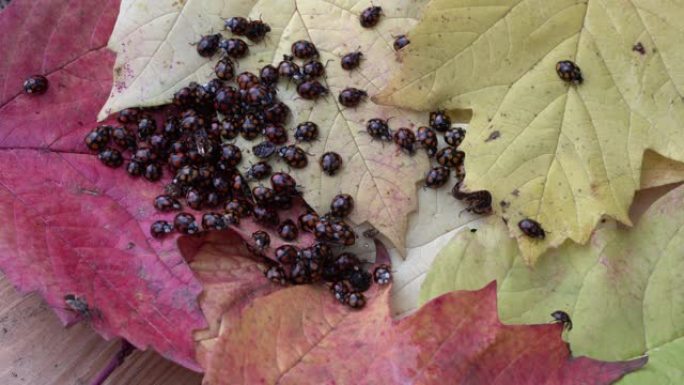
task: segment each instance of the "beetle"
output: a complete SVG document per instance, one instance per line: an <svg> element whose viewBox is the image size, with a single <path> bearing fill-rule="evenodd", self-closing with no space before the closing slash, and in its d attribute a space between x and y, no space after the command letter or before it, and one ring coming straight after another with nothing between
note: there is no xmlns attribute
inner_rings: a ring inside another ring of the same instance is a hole
<svg viewBox="0 0 684 385"><path fill-rule="evenodd" d="M545 239L545 232L540 223L534 220L526 218L519 221L518 226L521 231L527 236L531 238L541 239Z"/></svg>
<svg viewBox="0 0 684 385"><path fill-rule="evenodd" d="M580 68L573 62L568 60L559 61L556 65L556 71L558 75L562 80L576 84L581 84L583 81L583 77Z"/></svg>
<svg viewBox="0 0 684 385"><path fill-rule="evenodd" d="M563 325L563 329L572 330L573 325L570 317L566 312L559 310L552 312L551 315L554 318L554 322L560 323Z"/></svg>

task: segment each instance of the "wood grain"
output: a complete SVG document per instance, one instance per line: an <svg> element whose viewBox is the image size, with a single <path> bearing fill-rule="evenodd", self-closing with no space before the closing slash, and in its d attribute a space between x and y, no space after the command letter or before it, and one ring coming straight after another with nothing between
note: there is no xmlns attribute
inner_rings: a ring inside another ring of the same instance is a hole
<svg viewBox="0 0 684 385"><path fill-rule="evenodd" d="M47 305L36 294L24 295L17 292L4 276L0 273L0 385L87 385L101 369L106 366L118 350L120 345L119 341L105 341L89 328L87 324L81 323L65 329ZM200 385L202 375L192 372L168 361L156 353L136 351L126 359L125 364L116 369L105 385Z"/></svg>

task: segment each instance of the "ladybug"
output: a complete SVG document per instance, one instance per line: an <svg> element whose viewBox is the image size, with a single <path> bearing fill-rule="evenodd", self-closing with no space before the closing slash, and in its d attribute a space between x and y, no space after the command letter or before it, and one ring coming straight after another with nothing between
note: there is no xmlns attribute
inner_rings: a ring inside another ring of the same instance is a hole
<svg viewBox="0 0 684 385"><path fill-rule="evenodd" d="M260 205L267 206L271 205L275 197L275 192L273 189L263 186L257 186L252 189L252 195L256 203Z"/></svg>
<svg viewBox="0 0 684 385"><path fill-rule="evenodd" d="M312 122L308 121L307 122L303 122L297 125L294 135L295 139L300 142L310 142L318 138L318 131L319 133L318 125Z"/></svg>
<svg viewBox="0 0 684 385"><path fill-rule="evenodd" d="M152 150L158 154L164 154L168 145L167 139L162 135L158 134L154 134L148 138L148 142Z"/></svg>
<svg viewBox="0 0 684 385"><path fill-rule="evenodd" d="M183 130L193 132L198 130L204 127L205 123L204 118L200 115L193 109L188 109L182 113L181 117L181 121L180 123Z"/></svg>
<svg viewBox="0 0 684 385"><path fill-rule="evenodd" d="M272 209L258 205L253 206L253 216L256 221L265 225L272 226L277 226L280 222L280 220L277 212Z"/></svg>
<svg viewBox="0 0 684 385"><path fill-rule="evenodd" d="M272 206L280 210L288 210L292 208L293 206L293 201L291 196L289 195L276 195L273 201Z"/></svg>
<svg viewBox="0 0 684 385"><path fill-rule="evenodd" d="M212 179L211 184L214 190L219 193L226 194L230 192L231 187L227 179L222 176L214 176Z"/></svg>
<svg viewBox="0 0 684 385"><path fill-rule="evenodd" d="M34 75L29 77L24 81L23 86L24 93L28 95L41 95L46 93L49 87L49 83L47 78L42 75Z"/></svg>
<svg viewBox="0 0 684 385"><path fill-rule="evenodd" d="M287 281L286 280L286 276L285 272L282 267L276 266L270 266L265 273L266 278L270 281L276 284L285 285Z"/></svg>
<svg viewBox="0 0 684 385"><path fill-rule="evenodd" d="M225 211L230 211L235 213L239 218L243 218L251 215L252 210L252 206L250 202L246 200L238 199L232 199L226 203L224 207Z"/></svg>
<svg viewBox="0 0 684 385"><path fill-rule="evenodd" d="M237 16L239 17L232 17L224 21L224 25L225 29L236 35L244 35L249 25L249 21L246 18Z"/></svg>
<svg viewBox="0 0 684 385"><path fill-rule="evenodd" d="M360 266L361 262L356 255L350 252L344 252L337 256L333 263L337 270L341 273L345 275L349 272L353 271L354 268Z"/></svg>
<svg viewBox="0 0 684 385"><path fill-rule="evenodd" d="M573 325L570 317L566 312L558 310L551 313L551 316L554 320L554 322L560 323L563 325L563 329L572 330Z"/></svg>
<svg viewBox="0 0 684 385"><path fill-rule="evenodd" d="M314 212L307 212L307 213L300 215L298 219L299 225L302 230L309 232L313 232L314 229L317 223L320 219L318 215Z"/></svg>
<svg viewBox="0 0 684 385"><path fill-rule="evenodd" d="M310 272L305 262L301 260L297 260L292 267L290 271L290 280L295 284L304 284L310 282L312 277L311 278Z"/></svg>
<svg viewBox="0 0 684 385"><path fill-rule="evenodd" d="M491 193L485 190L470 192L463 192L457 191L456 187L452 190L452 194L456 199L463 200L467 205L466 210L478 215L486 215L491 214L492 210L491 204L492 200Z"/></svg>
<svg viewBox="0 0 684 385"><path fill-rule="evenodd" d="M202 220L202 228L207 231L214 230L223 230L227 228L227 225L222 215L218 213L213 212L203 213Z"/></svg>
<svg viewBox="0 0 684 385"><path fill-rule="evenodd" d="M291 47L291 51L293 56L300 59L309 59L313 57L318 57L318 52L314 44L308 41L304 40L298 40L293 43Z"/></svg>
<svg viewBox="0 0 684 385"><path fill-rule="evenodd" d="M447 182L449 178L450 170L448 167L440 166L431 168L426 175L425 180L425 187L434 188L438 188L443 186Z"/></svg>
<svg viewBox="0 0 684 385"><path fill-rule="evenodd" d="M348 280L353 289L360 292L363 292L368 290L372 284L373 279L373 275L358 266L355 266L348 276Z"/></svg>
<svg viewBox="0 0 684 385"><path fill-rule="evenodd" d="M164 212L180 210L181 209L181 205L179 201L168 195L160 195L154 198L154 207L158 210Z"/></svg>
<svg viewBox="0 0 684 385"><path fill-rule="evenodd" d="M262 106L271 105L275 98L275 94L274 90L267 87L263 85L257 85L249 88L243 95L243 101L249 105L254 106Z"/></svg>
<svg viewBox="0 0 684 385"><path fill-rule="evenodd" d="M296 182L294 178L288 174L284 172L277 172L272 175L270 179L271 184L273 189L277 194L292 195L297 193L296 186L297 188Z"/></svg>
<svg viewBox="0 0 684 385"><path fill-rule="evenodd" d="M212 105L215 94L215 90L206 86L198 85L193 91L194 103L200 106L206 106L208 107Z"/></svg>
<svg viewBox="0 0 684 385"><path fill-rule="evenodd" d="M261 123L257 116L252 114L246 114L242 120L240 127L240 133L243 138L249 141L254 139L259 136L261 129Z"/></svg>
<svg viewBox="0 0 684 385"><path fill-rule="evenodd" d="M289 219L284 221L279 225L278 229L278 233L281 238L286 241L294 241L298 236L298 229L296 225L292 220Z"/></svg>
<svg viewBox="0 0 684 385"><path fill-rule="evenodd" d="M357 51L355 52L351 52L344 55L341 59L341 67L345 70L350 71L359 67L361 60L363 56L362 52Z"/></svg>
<svg viewBox="0 0 684 385"><path fill-rule="evenodd" d="M215 54L219 47L219 43L221 39L221 34L214 34L210 35L203 35L197 44L197 51L200 56L205 57L210 57Z"/></svg>
<svg viewBox="0 0 684 385"><path fill-rule="evenodd" d="M346 246L351 246L355 243L356 239L356 235L351 226L343 221L337 221L332 223L331 223L333 231L333 240Z"/></svg>
<svg viewBox="0 0 684 385"><path fill-rule="evenodd" d="M99 151L105 148L108 144L110 140L110 129L106 126L101 126L87 134L84 140L87 147L91 150L95 151Z"/></svg>
<svg viewBox="0 0 684 385"><path fill-rule="evenodd" d="M430 113L429 118L429 123L431 127L440 132L446 132L450 128L452 123L450 117L443 111L439 110Z"/></svg>
<svg viewBox="0 0 684 385"><path fill-rule="evenodd" d="M276 152L277 146L269 141L264 141L252 147L252 151L255 156L262 159L267 159Z"/></svg>
<svg viewBox="0 0 684 385"><path fill-rule="evenodd" d="M439 150L435 156L435 158L440 165L451 168L456 168L462 165L465 157L465 153L453 147L445 147Z"/></svg>
<svg viewBox="0 0 684 385"><path fill-rule="evenodd" d="M378 6L372 6L363 10L360 15L359 18L361 26L365 28L371 28L377 25L379 21L382 14L382 8Z"/></svg>
<svg viewBox="0 0 684 385"><path fill-rule="evenodd" d="M183 192L183 188L177 184L173 183L170 183L164 186L164 193L168 195L173 198L179 198L181 197Z"/></svg>
<svg viewBox="0 0 684 385"><path fill-rule="evenodd" d="M350 194L337 194L332 200L330 206L330 210L332 215L339 218L343 218L349 215L352 211L354 207L354 201Z"/></svg>
<svg viewBox="0 0 684 385"><path fill-rule="evenodd" d="M346 107L352 108L357 107L362 100L368 95L366 91L354 88L346 88L340 92L338 96L338 100L340 104Z"/></svg>
<svg viewBox="0 0 684 385"><path fill-rule="evenodd" d="M226 56L224 56L217 62L214 68L214 72L217 78L227 81L232 80L235 76L235 68L234 64L230 58Z"/></svg>
<svg viewBox="0 0 684 385"><path fill-rule="evenodd" d="M396 144L404 151L411 155L415 154L415 146L416 138L414 132L407 128L399 128L393 135L393 139Z"/></svg>
<svg viewBox="0 0 684 385"><path fill-rule="evenodd" d="M278 154L281 159L285 161L285 163L294 168L303 168L307 166L308 162L305 152L299 147L295 145L288 145L278 149Z"/></svg>
<svg viewBox="0 0 684 385"><path fill-rule="evenodd" d="M229 143L224 143L221 147L221 159L230 167L234 167L238 165L242 160L242 156L241 151L239 147L233 144Z"/></svg>
<svg viewBox="0 0 684 385"><path fill-rule="evenodd" d="M349 293L348 293L345 299L345 303L350 307L354 309L359 309L364 307L366 303L366 301L365 297L363 293L357 292L351 292Z"/></svg>
<svg viewBox="0 0 684 385"><path fill-rule="evenodd" d="M261 68L260 73L260 78L261 82L267 85L272 86L278 83L279 77L279 73L277 68L270 64Z"/></svg>
<svg viewBox="0 0 684 385"><path fill-rule="evenodd" d="M325 74L325 67L320 61L312 60L304 64L302 68L303 73L310 78L314 78L326 75Z"/></svg>
<svg viewBox="0 0 684 385"><path fill-rule="evenodd" d="M220 123L219 138L222 141L226 141L234 139L239 135L240 129L233 120L229 119L225 119Z"/></svg>
<svg viewBox="0 0 684 385"><path fill-rule="evenodd" d="M188 165L189 166L184 166L179 169L176 174L174 178L174 183L179 183L183 185L191 185L197 182L199 178L199 170L197 167Z"/></svg>
<svg viewBox="0 0 684 385"><path fill-rule="evenodd" d="M140 163L136 161L132 160L127 164L126 168L126 172L130 175L136 177L141 176L143 172L143 165Z"/></svg>
<svg viewBox="0 0 684 385"><path fill-rule="evenodd" d="M260 79L255 74L247 71L241 73L237 76L236 81L238 88L243 90L247 90L252 87L260 84Z"/></svg>
<svg viewBox="0 0 684 385"><path fill-rule="evenodd" d="M395 39L393 43L393 48L397 51L401 50L401 49L410 44L410 40L408 39L406 35L400 35L395 38Z"/></svg>
<svg viewBox="0 0 684 385"><path fill-rule="evenodd" d="M147 114L143 114L138 123L138 129L137 133L139 138L144 139L156 132L157 126L156 120L151 116Z"/></svg>
<svg viewBox="0 0 684 385"><path fill-rule="evenodd" d="M221 217L222 220L226 228L229 226L235 226L239 225L240 219L240 218L235 212L231 211L226 211Z"/></svg>
<svg viewBox="0 0 684 385"><path fill-rule="evenodd" d="M267 140L277 145L281 145L287 142L288 138L286 128L279 124L267 124L263 129L262 134L265 136Z"/></svg>
<svg viewBox="0 0 684 385"><path fill-rule="evenodd" d="M254 20L250 21L246 30L244 34L249 39L254 42L260 42L265 37L267 33L271 31L271 29L269 25L260 20Z"/></svg>
<svg viewBox="0 0 684 385"><path fill-rule="evenodd" d="M324 241L329 241L334 239L335 233L331 223L328 221L322 219L315 224L313 232L314 236L317 240Z"/></svg>
<svg viewBox="0 0 684 385"><path fill-rule="evenodd" d="M531 219L527 218L519 221L518 226L523 233L530 238L543 239L545 238L545 232L540 223Z"/></svg>
<svg viewBox="0 0 684 385"><path fill-rule="evenodd" d="M233 87L229 86L218 90L214 98L214 108L220 112L224 114L229 114L235 112L237 104L239 104L240 98L239 92Z"/></svg>
<svg viewBox="0 0 684 385"><path fill-rule="evenodd" d="M249 48L246 42L238 38L232 38L230 39L222 39L218 45L218 48L222 49L228 56L235 59L239 59L245 57L249 52Z"/></svg>
<svg viewBox="0 0 684 385"><path fill-rule="evenodd" d="M203 86L208 91L214 94L225 85L223 80L217 78L213 78Z"/></svg>
<svg viewBox="0 0 684 385"><path fill-rule="evenodd" d="M337 301L343 304L346 302L347 295L349 294L351 290L348 285L343 281L335 281L330 288L331 292Z"/></svg>
<svg viewBox="0 0 684 385"><path fill-rule="evenodd" d="M446 143L451 146L456 148L460 146L464 139L466 133L464 128L458 127L453 128L449 128L444 134L444 138Z"/></svg>
<svg viewBox="0 0 684 385"><path fill-rule="evenodd" d="M379 266L375 269L373 273L374 281L379 285L385 285L391 282L392 277L391 270L389 266L383 264Z"/></svg>
<svg viewBox="0 0 684 385"><path fill-rule="evenodd" d="M116 144L124 149L135 149L136 145L135 137L128 132L124 127L116 127L111 130L110 134L111 138L114 142Z"/></svg>
<svg viewBox="0 0 684 385"><path fill-rule="evenodd" d="M116 168L120 167L123 163L123 157L120 151L116 149L110 148L106 148L98 154L98 158L101 162L107 166L112 168Z"/></svg>
<svg viewBox="0 0 684 385"><path fill-rule="evenodd" d="M186 198L186 204L191 208L195 210L200 210L202 206L203 200L202 195L198 189L194 188L187 189Z"/></svg>
<svg viewBox="0 0 684 385"><path fill-rule="evenodd" d="M189 161L185 153L173 153L169 155L168 160L168 164L171 170L176 170L188 164Z"/></svg>
<svg viewBox="0 0 684 385"><path fill-rule="evenodd" d="M137 108L127 108L120 111L117 116L117 121L123 124L128 124L137 123L138 120L141 113L141 110Z"/></svg>
<svg viewBox="0 0 684 385"><path fill-rule="evenodd" d="M330 176L334 176L338 172L341 167L343 162L342 157L338 154L334 152L325 152L321 157L319 163L324 173Z"/></svg>
<svg viewBox="0 0 684 385"><path fill-rule="evenodd" d="M272 171L272 167L266 162L262 161L252 165L247 171L245 175L247 179L256 180L260 180L265 178L269 176Z"/></svg>
<svg viewBox="0 0 684 385"><path fill-rule="evenodd" d="M572 61L565 60L563 61L559 61L556 65L556 71L558 75L562 80L576 84L581 84L583 81L583 79L580 68Z"/></svg>
<svg viewBox="0 0 684 385"><path fill-rule="evenodd" d="M184 153L188 151L187 142L183 140L179 140L174 142L170 144L169 151L172 153Z"/></svg>
<svg viewBox="0 0 684 385"><path fill-rule="evenodd" d="M195 100L194 99L193 90L189 87L183 87L174 93L172 101L174 105L181 107L187 107L193 104Z"/></svg>
<svg viewBox="0 0 684 385"><path fill-rule="evenodd" d="M182 234L195 234L199 232L199 227L196 222L195 218L192 214L181 212L175 216L174 221L174 226L175 230Z"/></svg>
<svg viewBox="0 0 684 385"><path fill-rule="evenodd" d="M293 61L295 59L289 55L283 55L283 60L279 63L278 68L278 73L280 77L291 79L296 75L300 73L300 69L298 65Z"/></svg>
<svg viewBox="0 0 684 385"><path fill-rule="evenodd" d="M279 102L265 108L262 113L265 121L269 123L278 124L284 124L289 116L290 110L288 106L284 103L279 101Z"/></svg>
<svg viewBox="0 0 684 385"><path fill-rule="evenodd" d="M160 238L164 237L172 232L174 228L171 224L164 220L159 220L154 222L153 222L150 228L150 234L155 238Z"/></svg>
<svg viewBox="0 0 684 385"><path fill-rule="evenodd" d="M436 154L438 145L438 140L437 135L433 129L425 126L422 126L417 129L416 134L416 140L427 153L429 157L433 157Z"/></svg>
<svg viewBox="0 0 684 385"><path fill-rule="evenodd" d="M264 231L260 230L256 231L256 232L252 233L251 237L254 242L256 246L259 250L263 250L267 249L270 245L270 237L268 233Z"/></svg>
<svg viewBox="0 0 684 385"><path fill-rule="evenodd" d="M366 127L367 133L372 137L370 138L375 139L383 141L392 141L392 135L390 129L388 125L387 120L383 120L378 118L374 118L367 121Z"/></svg>
<svg viewBox="0 0 684 385"><path fill-rule="evenodd" d="M328 93L328 89L324 86L317 80L309 80L303 82L297 86L297 91L298 95L304 99L309 100L314 100Z"/></svg>
<svg viewBox="0 0 684 385"><path fill-rule="evenodd" d="M133 155L132 159L142 164L147 164L153 161L157 161L157 155L151 148L147 147L142 147L142 146L137 149Z"/></svg>

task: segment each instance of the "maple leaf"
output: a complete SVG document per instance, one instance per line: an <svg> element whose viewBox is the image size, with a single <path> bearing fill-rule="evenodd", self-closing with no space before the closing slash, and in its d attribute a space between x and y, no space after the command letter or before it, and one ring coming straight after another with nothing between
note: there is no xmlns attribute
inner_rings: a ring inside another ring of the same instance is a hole
<svg viewBox="0 0 684 385"><path fill-rule="evenodd" d="M383 103L426 110L434 108L473 108L471 127L463 145L466 155L467 188L488 189L503 206L496 207L497 213L507 219L511 235L516 236L525 257L532 263L546 248L559 246L566 238L585 244L600 216L607 214L629 225L628 207L639 184L644 149L650 149L666 157L682 161L684 150L681 122L684 118L684 73L681 44L672 44L684 37L681 30L675 27L684 16L682 4L664 1L566 0L547 2L498 0L482 4L464 0L433 0L425 10L422 22L410 33L411 44L402 56L403 66L391 83L374 99ZM585 82L572 86L558 78L555 68L559 60L573 60L581 69ZM548 232L545 241L531 240L521 234L516 224L525 217L539 221ZM634 47L639 42L645 53Z"/></svg>
<svg viewBox="0 0 684 385"><path fill-rule="evenodd" d="M477 289L494 279L499 282L499 313L505 323L536 323L544 321L553 310L564 310L571 315L575 327L567 335L573 352L604 360L621 360L647 353L651 357L645 371L632 379L628 376L623 382L631 384L678 382L684 374L684 329L680 321L684 305L684 291L678 283L681 267L684 262L681 251L684 240L684 220L680 214L684 206L684 187L680 186L659 199L641 217L633 229L626 229L607 222L597 229L588 245L567 244L545 256L531 270L523 263L514 240L508 239L505 225L495 218L487 219L476 233L464 232L456 236L438 255L422 287L421 298L423 302L452 290Z"/></svg>
<svg viewBox="0 0 684 385"><path fill-rule="evenodd" d="M433 300L411 316L399 321L391 320L388 304L389 289L373 287L368 293L369 301L364 310L355 311L339 305L326 289L303 286L288 287L243 299L235 306L235 296L230 296L222 321L219 337L202 341L199 359L205 369L205 382L217 385L232 384L277 383L281 384L324 383L350 384L429 383L462 383L467 378L469 384L490 384L509 383L515 378L515 385L534 384L578 384L590 379L594 384L608 384L647 362L644 358L626 362L606 363L584 358L571 358L567 347L560 338L562 326L558 324L527 326L505 326L499 322L496 312L496 286L492 284L477 292L450 293ZM206 264L219 258L209 250L199 253ZM379 246L379 261L386 261L387 255ZM229 276L225 284L241 285Z"/></svg>
<svg viewBox="0 0 684 385"><path fill-rule="evenodd" d="M233 16L260 18L269 24L272 30L264 41L250 46L250 55L239 61L240 70L256 71L266 64L278 64L284 53L289 53L292 42L301 39L310 40L317 46L323 63L328 62L326 81L332 92L329 98L312 102L300 99L292 85L279 84L279 98L289 105L293 113L288 129L301 121L312 120L319 125L320 139L312 144L300 144L310 155L308 168L290 171L303 187L305 200L320 213L327 211L332 197L342 191L355 197L356 208L349 219L356 224L370 223L405 255L406 238L432 239L469 220L469 216L454 216L464 208L444 191L421 193L420 202L416 196L416 183L423 179L429 163L423 153L410 157L398 153L394 147L373 143L365 132L365 122L371 118L390 118L393 126L413 126L427 123L427 115L408 111L374 105L368 101L355 109L345 109L337 104L337 92L348 86L355 86L373 93L380 89L399 64L391 45L394 36L404 33L417 23L417 17L427 1L382 1L373 3L384 8L384 17L375 29L362 29L357 16L367 4L338 4L320 0L278 1L276 6L270 2L214 0L165 3L149 7L144 0L131 0L123 9L108 45L117 54L112 92L99 117L103 118L112 112L126 107L159 105L170 101L174 92L191 81L205 82L212 77L213 60L200 57L190 45L199 39L200 35L224 30L223 19ZM316 162L325 151L335 151L343 157L344 166L336 177L324 176ZM358 49L364 53L364 59L360 68L352 72L344 71L338 66L341 55ZM255 144L238 138L246 161L255 160L249 149Z"/></svg>

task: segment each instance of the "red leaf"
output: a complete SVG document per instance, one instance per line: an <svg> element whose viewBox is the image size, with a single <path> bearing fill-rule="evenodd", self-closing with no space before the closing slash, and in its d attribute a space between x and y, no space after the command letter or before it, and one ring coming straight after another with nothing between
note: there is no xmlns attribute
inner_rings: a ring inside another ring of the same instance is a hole
<svg viewBox="0 0 684 385"><path fill-rule="evenodd" d="M95 118L110 89L113 55L104 48L118 11L118 1L105 2L53 0L29 1L16 1L0 15L0 29L12 32L1 35L0 46L8 58L0 66L0 175L0 212L5 219L0 224L0 267L20 290L38 290L65 321L75 320L76 314L64 309L64 294L74 294L82 297L101 314L91 320L93 327L105 336L121 336L141 348L150 346L172 360L199 371L195 358L191 330L207 326L195 299L202 289L178 251L175 240L171 238L162 242L148 239L149 226L158 216L151 205L152 199L160 190L159 186L131 180L122 170L112 170L103 166L83 146L83 135L96 125ZM34 73L46 74L51 85L45 96L29 97L21 94L23 79Z"/></svg>
<svg viewBox="0 0 684 385"><path fill-rule="evenodd" d="M324 288L298 286L280 290L252 300L248 305L230 309L223 315L219 338L205 342L199 358L206 371L205 382L213 385L236 384L479 384L553 385L560 384L609 384L628 372L638 369L646 362L646 358L625 362L608 363L585 358L571 358L566 344L561 339L561 324L505 326L497 319L496 288L493 283L479 291L450 293L433 300L413 315L398 321L391 318L388 306L388 288L368 293L369 303L363 311L352 311L338 304Z"/></svg>

